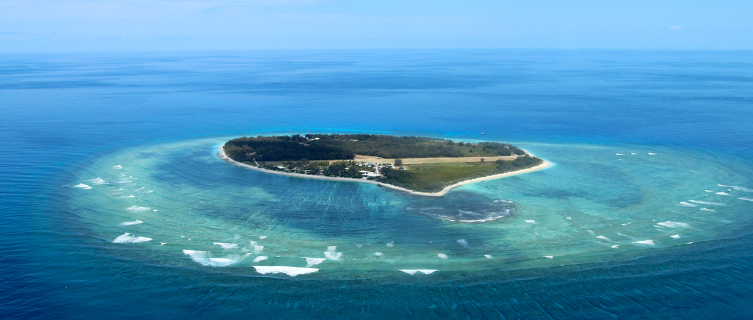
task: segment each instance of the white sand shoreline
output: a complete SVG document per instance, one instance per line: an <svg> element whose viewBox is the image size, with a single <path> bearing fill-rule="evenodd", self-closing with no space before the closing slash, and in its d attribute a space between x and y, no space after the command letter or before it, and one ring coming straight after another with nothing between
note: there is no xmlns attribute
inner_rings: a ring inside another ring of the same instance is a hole
<svg viewBox="0 0 753 320"><path fill-rule="evenodd" d="M238 162L229 158L224 151L224 146L220 146L218 156L222 159L234 165L259 171L269 173L293 177L302 178L353 182L366 183L378 185L406 192L414 195L440 197L444 195L450 190L460 186L477 182L491 180L516 175L542 170L553 166L550 162L542 159L543 163L534 167L516 171L467 180L459 182L449 186L438 192L434 193L415 191L401 187L385 183L372 180L348 178L313 175L275 171L257 167L250 165Z"/></svg>

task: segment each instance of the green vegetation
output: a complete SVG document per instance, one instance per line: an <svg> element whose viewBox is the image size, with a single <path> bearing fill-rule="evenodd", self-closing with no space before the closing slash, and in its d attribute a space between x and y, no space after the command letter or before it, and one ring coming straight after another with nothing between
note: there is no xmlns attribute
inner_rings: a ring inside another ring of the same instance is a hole
<svg viewBox="0 0 753 320"><path fill-rule="evenodd" d="M229 141L224 146L226 154L232 159L241 162L254 160L259 161L337 160L346 160L353 159L356 154L389 158L471 157L525 155L523 150L508 144L486 142L478 143L456 143L450 140L438 139L425 137L377 135L365 134L343 135L308 134L304 136L299 135L266 137L262 136L237 138Z"/></svg>
<svg viewBox="0 0 753 320"><path fill-rule="evenodd" d="M484 142L480 143L469 143L423 137L415 137L359 134L355 135L302 135L230 139L223 147L227 156L236 161L276 171L325 176L374 180L419 191L436 192L447 186L461 181L533 167L540 164L542 160L527 154L523 150L508 144ZM447 158L477 157L466 161L426 163L404 162L413 158ZM394 167L386 161L382 163L367 164L354 161L355 154L394 159ZM518 156L513 160L486 161L485 157L512 156Z"/></svg>

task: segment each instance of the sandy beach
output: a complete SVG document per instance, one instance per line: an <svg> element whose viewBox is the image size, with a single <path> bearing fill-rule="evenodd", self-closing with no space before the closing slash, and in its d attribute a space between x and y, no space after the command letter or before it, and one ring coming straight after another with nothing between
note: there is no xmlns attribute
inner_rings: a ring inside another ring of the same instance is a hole
<svg viewBox="0 0 753 320"><path fill-rule="evenodd" d="M269 170L242 163L236 161L231 159L225 154L223 146L220 146L218 156L222 159L234 165L259 171L274 174L302 178L353 182L366 183L378 185L406 192L414 195L440 197L444 195L450 190L460 186L478 182L490 180L542 170L551 167L551 163L545 160L541 164L531 168L473 179L462 181L446 187L439 192L433 193L415 191L401 187L389 184L371 180L323 176L284 172Z"/></svg>

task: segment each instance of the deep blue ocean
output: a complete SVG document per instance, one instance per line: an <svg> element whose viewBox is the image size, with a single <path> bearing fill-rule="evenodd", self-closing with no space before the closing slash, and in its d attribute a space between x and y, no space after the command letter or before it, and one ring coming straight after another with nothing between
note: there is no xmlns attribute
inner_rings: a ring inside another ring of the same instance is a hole
<svg viewBox="0 0 753 320"><path fill-rule="evenodd" d="M753 97L753 52L715 51L442 50L342 51L0 55L0 317L7 319L173 318L326 319L679 319L753 319ZM215 157L216 147L232 136L299 133L358 132L511 142L555 163L553 169L461 187L442 198L426 199L356 183L302 180L263 174L228 165ZM478 208L496 199L515 202L516 213L510 218L482 224L449 223L410 211L417 207L447 210ZM344 253L316 266L320 272L295 276L257 273L253 265L306 265L302 255ZM397 270L431 268L437 273L409 275Z"/></svg>

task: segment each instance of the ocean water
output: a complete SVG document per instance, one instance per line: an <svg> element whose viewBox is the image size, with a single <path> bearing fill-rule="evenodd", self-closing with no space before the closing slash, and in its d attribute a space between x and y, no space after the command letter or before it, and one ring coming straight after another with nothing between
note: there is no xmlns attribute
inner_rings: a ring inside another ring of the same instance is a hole
<svg viewBox="0 0 753 320"><path fill-rule="evenodd" d="M430 50L426 51L292 51L108 55L102 54L0 56L0 195L0 314L4 318L289 318L427 319L491 318L598 319L609 318L750 318L753 314L753 161L753 52ZM355 132L424 135L467 141L500 141L514 143L555 164L547 170L462 186L439 198L414 196L368 184L312 180L271 175L233 166L216 157L218 147L233 136L292 133Z"/></svg>

